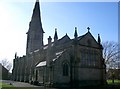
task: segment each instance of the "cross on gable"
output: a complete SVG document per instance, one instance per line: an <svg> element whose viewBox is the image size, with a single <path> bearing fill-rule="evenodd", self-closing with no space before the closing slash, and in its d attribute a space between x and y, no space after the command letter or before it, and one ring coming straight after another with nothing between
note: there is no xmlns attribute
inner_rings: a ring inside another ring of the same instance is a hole
<svg viewBox="0 0 120 89"><path fill-rule="evenodd" d="M75 27L75 30L77 30L77 27Z"/></svg>
<svg viewBox="0 0 120 89"><path fill-rule="evenodd" d="M88 27L87 28L89 33L90 28Z"/></svg>

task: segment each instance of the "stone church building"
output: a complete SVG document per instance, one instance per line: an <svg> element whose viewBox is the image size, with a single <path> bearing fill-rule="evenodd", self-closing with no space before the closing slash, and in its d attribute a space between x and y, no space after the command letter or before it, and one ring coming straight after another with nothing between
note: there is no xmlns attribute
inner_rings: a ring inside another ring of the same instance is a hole
<svg viewBox="0 0 120 89"><path fill-rule="evenodd" d="M90 28L88 26L88 32L81 36L78 36L76 26L75 29L74 37L72 40L67 34L60 39L58 39L57 30L56 28L55 31L54 38L53 36L54 41L52 41L52 37L50 35L48 38L48 44L44 45L43 40L43 34L45 33L42 27L41 17L40 14L40 10L39 1L37 0L35 3L35 8L34 6L33 14L31 20L29 24L29 29L27 33L27 38L26 55L22 57L18 57L16 53L13 62L13 68L12 72L13 76L13 80L17 81L34 83L56 87L62 86L65 87L71 87L69 86L75 87L91 85L96 85L105 84L106 80L105 73L106 75L105 65L104 60L102 55L103 49L101 42L100 36L98 33L98 38L96 42L96 40L92 35L90 32Z"/></svg>

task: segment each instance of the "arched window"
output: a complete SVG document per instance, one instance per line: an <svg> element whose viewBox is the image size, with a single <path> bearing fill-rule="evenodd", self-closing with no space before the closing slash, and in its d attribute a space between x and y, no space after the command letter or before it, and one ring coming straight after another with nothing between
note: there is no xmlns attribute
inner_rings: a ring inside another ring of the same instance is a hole
<svg viewBox="0 0 120 89"><path fill-rule="evenodd" d="M68 63L63 63L63 76L68 76L69 74L69 68Z"/></svg>

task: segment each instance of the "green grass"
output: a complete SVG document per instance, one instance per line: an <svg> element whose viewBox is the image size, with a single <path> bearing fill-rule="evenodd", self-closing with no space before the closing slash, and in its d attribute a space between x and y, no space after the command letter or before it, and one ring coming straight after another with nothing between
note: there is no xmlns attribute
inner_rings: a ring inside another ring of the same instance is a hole
<svg viewBox="0 0 120 89"><path fill-rule="evenodd" d="M40 89L36 87L35 88L27 87L28 88L22 87L15 87L12 85L1 82L0 83L0 87L3 87L0 89Z"/></svg>
<svg viewBox="0 0 120 89"><path fill-rule="evenodd" d="M120 80L114 80L114 84L120 84ZM107 80L108 85L109 84L113 84L112 80Z"/></svg>
<svg viewBox="0 0 120 89"><path fill-rule="evenodd" d="M36 88L26 87L28 88L22 87L2 87L2 89L42 89L40 88Z"/></svg>
<svg viewBox="0 0 120 89"><path fill-rule="evenodd" d="M0 86L5 87L14 87L12 85L0 82Z"/></svg>
<svg viewBox="0 0 120 89"><path fill-rule="evenodd" d="M114 86L112 85L112 80L107 80L108 84L107 86L91 86L91 87L89 86L89 87L85 87L81 89L119 89L120 86L118 86L120 84L120 80L116 80L114 81L115 82L115 84L119 84ZM0 82L0 86L2 86L2 89L45 89L45 88L40 88L40 87L15 87L11 85L10 84L2 83L2 82ZM58 88L58 89L68 89L68 88ZM48 88L48 89L54 89L54 88ZM76 89L80 89L80 88L76 88ZM73 89L75 89L74 87ZM46 89L47 89L47 88ZM57 88L56 88L57 89Z"/></svg>

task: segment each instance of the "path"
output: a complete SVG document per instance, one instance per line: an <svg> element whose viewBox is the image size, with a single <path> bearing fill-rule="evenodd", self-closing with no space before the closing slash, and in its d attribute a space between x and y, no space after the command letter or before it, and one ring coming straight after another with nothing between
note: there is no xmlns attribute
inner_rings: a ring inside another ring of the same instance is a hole
<svg viewBox="0 0 120 89"><path fill-rule="evenodd" d="M20 82L8 80L1 80L1 82L8 84L10 84L16 87L40 87L42 86L37 86L29 84L30 83Z"/></svg>
<svg viewBox="0 0 120 89"><path fill-rule="evenodd" d="M21 82L13 82L12 85L16 87L39 87L41 86L30 85L32 84Z"/></svg>

